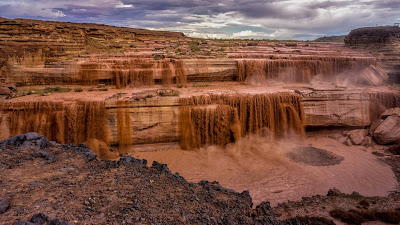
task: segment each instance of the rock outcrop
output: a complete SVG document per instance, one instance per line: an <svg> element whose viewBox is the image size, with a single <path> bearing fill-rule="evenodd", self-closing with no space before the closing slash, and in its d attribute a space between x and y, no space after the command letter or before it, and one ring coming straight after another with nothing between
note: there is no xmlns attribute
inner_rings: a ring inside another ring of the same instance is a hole
<svg viewBox="0 0 400 225"><path fill-rule="evenodd" d="M396 26L378 26L376 27L370 27L358 28L353 30L345 37L344 41L347 46L355 46L380 45L384 45L389 44L394 41L400 38L400 27Z"/></svg>
<svg viewBox="0 0 400 225"><path fill-rule="evenodd" d="M165 164L154 162L147 167L147 161L136 159L130 156L123 157L118 161L85 161L86 148L81 146L56 145L43 149L48 153L54 155L56 160L49 163L44 159L31 157L36 150L23 148L12 138L0 144L0 148L5 150L0 152L0 164L6 173L0 173L0 189L7 188L7 196L13 196L12 205L1 202L4 206L0 218L0 224L11 224L17 221L24 221L34 214L28 222L19 222L15 224L46 224L71 225L72 223L89 224L201 224L300 224L297 219L279 221L269 203L265 202L253 209L252 199L248 191L238 192L223 187L217 182L201 181L197 183L189 183L177 173L172 173ZM6 193L2 192L0 197Z"/></svg>
<svg viewBox="0 0 400 225"><path fill-rule="evenodd" d="M396 144L400 143L400 117L396 116L389 116L375 129L374 133L374 137L377 143L380 144L384 145L389 144Z"/></svg>
<svg viewBox="0 0 400 225"><path fill-rule="evenodd" d="M39 150L39 149L43 149L47 147L52 145L48 140L47 138L39 134L34 132L30 132L30 133L18 135L4 140L0 142L0 145L9 145L24 148L31 148Z"/></svg>
<svg viewBox="0 0 400 225"><path fill-rule="evenodd" d="M373 65L370 65L370 66L361 71L360 76L355 79L357 79L355 83L357 84L361 84L373 86L379 86L384 84L389 77L385 71L378 67Z"/></svg>
<svg viewBox="0 0 400 225"><path fill-rule="evenodd" d="M386 72L389 78L387 82L390 83L400 83L400 27L396 26L381 26L377 27L370 27L360 28L353 30L346 36L345 41L346 46L370 51L372 53L377 56L378 61L378 65L382 67Z"/></svg>
<svg viewBox="0 0 400 225"><path fill-rule="evenodd" d="M9 209L10 205L8 200L6 199L0 199L0 214L4 213Z"/></svg>
<svg viewBox="0 0 400 225"><path fill-rule="evenodd" d="M348 136L354 145L361 145L366 142L368 142L367 138L368 132L368 130L364 129L355 129L357 130L353 130L345 132L345 136Z"/></svg>
<svg viewBox="0 0 400 225"><path fill-rule="evenodd" d="M122 53L128 49L137 48L143 45L144 40L149 39L176 39L181 38L186 41L185 35L177 32L155 31L140 29L118 27L96 24L58 22L22 19L10 19L0 18L0 83L11 82L20 85L43 83L47 78L47 83L66 83L71 82L71 75L66 75L77 66L77 58L86 57L91 53Z"/></svg>

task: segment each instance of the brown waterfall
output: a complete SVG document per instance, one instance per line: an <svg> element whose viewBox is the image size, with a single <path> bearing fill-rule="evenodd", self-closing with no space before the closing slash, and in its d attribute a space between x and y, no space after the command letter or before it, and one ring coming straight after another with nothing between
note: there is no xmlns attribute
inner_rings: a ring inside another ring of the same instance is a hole
<svg viewBox="0 0 400 225"><path fill-rule="evenodd" d="M167 86L172 84L173 73L170 65L170 61L168 60L162 60L157 62L157 67L160 72L161 72L161 76L162 84Z"/></svg>
<svg viewBox="0 0 400 225"><path fill-rule="evenodd" d="M251 133L256 133L265 127L269 128L272 133L275 137L284 137L292 133L300 135L304 135L304 112L299 95L288 93L276 93L272 94L264 94L252 95L248 94L226 95L192 96L194 97L181 99L181 105L186 106L193 106L217 104L223 106L228 106L234 109L237 114L240 132L230 130L236 135L228 136L231 141L237 140L237 137L244 136ZM221 111L217 106L216 110L212 111L203 108L187 107L187 109L181 109L180 114L180 127L183 135L181 143L183 148L187 149L191 146L197 147L201 145L212 144L226 144L227 137L219 136L216 140L206 136L209 135L200 131L210 129L210 123L224 123L222 124L212 124L213 128L230 127L234 127L235 122L227 122L225 113L226 114L227 109ZM219 118L226 118L224 119L211 120L211 113L214 119L218 113ZM227 133L226 129L221 129L225 131L221 133Z"/></svg>
<svg viewBox="0 0 400 225"><path fill-rule="evenodd" d="M176 79L176 83L179 84L186 84L187 82L187 72L185 68L184 62L181 60L175 60L174 63Z"/></svg>
<svg viewBox="0 0 400 225"><path fill-rule="evenodd" d="M400 107L400 93L398 92L377 92L375 93L371 93L369 94L370 98L369 106L369 110L371 122L372 122L376 119L378 119L381 114L387 109L393 108L396 107Z"/></svg>
<svg viewBox="0 0 400 225"><path fill-rule="evenodd" d="M184 107L180 109L180 126L182 134L181 143L182 149L192 149L211 144L223 146L227 144L235 141L240 138L240 125L237 112L237 109L226 105L213 105L207 106Z"/></svg>
<svg viewBox="0 0 400 225"><path fill-rule="evenodd" d="M101 80L104 82L111 84L115 84L118 89L129 87L137 87L147 85L152 85L155 83L155 79L160 79L163 85L171 85L174 81L178 84L187 84L187 73L184 62L182 60L166 59L155 61L151 58L136 58L122 59L114 58L116 59L105 61L91 60L80 65L78 72L78 82L84 84L97 84Z"/></svg>
<svg viewBox="0 0 400 225"><path fill-rule="evenodd" d="M78 77L79 81L83 84L97 84L98 82L98 73L100 69L100 64L97 62L87 62L85 63L80 65L79 68L78 73Z"/></svg>
<svg viewBox="0 0 400 225"><path fill-rule="evenodd" d="M132 131L131 120L129 110L130 109L126 106L130 103L126 101L118 101L117 104L117 129L118 141L119 145L128 145L132 144Z"/></svg>
<svg viewBox="0 0 400 225"><path fill-rule="evenodd" d="M36 132L45 136L50 140L68 144L75 143L75 144L82 143L90 139L97 139L109 144L109 139L106 124L106 112L104 102L90 101L86 102L82 101L74 104L64 104L61 102L25 102L4 104L0 105L0 109L3 113L8 115L8 126L10 130L10 136L31 132Z"/></svg>
<svg viewBox="0 0 400 225"><path fill-rule="evenodd" d="M237 60L237 74L236 81L246 81L247 78L254 76L269 79L281 79L287 82L304 82L302 83L310 82L313 77L317 75L322 75L323 77L328 78L346 71L353 71L355 72L360 71L370 65L375 65L377 61L373 58L359 58L337 57L313 57L299 58L293 59L280 59L276 60L266 59L255 59Z"/></svg>
<svg viewBox="0 0 400 225"><path fill-rule="evenodd" d="M77 106L76 125L77 123L75 134L76 134L75 143L81 143L87 140L92 139L97 139L103 141L108 144L109 142L109 138L106 131L106 114L105 105L104 101L86 101L88 102L81 101L83 102L78 102Z"/></svg>
<svg viewBox="0 0 400 225"><path fill-rule="evenodd" d="M8 119L7 123L10 130L10 136L14 136L20 134L31 132L36 132L41 134L47 137L51 140L54 140L60 143L65 143L65 113L63 110L63 104L58 102L25 102L21 103L5 104L0 105L0 110L3 112L8 113Z"/></svg>
<svg viewBox="0 0 400 225"><path fill-rule="evenodd" d="M128 60L113 60L112 72L111 70L112 75L115 79L115 83L117 88L123 88L129 86L133 86L133 87L145 85L150 85L154 84L153 66L153 61L148 59L132 59Z"/></svg>

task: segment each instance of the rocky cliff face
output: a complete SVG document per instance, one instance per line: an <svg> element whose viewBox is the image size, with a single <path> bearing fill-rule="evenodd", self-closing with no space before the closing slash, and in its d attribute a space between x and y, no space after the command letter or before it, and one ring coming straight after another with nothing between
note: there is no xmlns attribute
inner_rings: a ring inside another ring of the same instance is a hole
<svg viewBox="0 0 400 225"><path fill-rule="evenodd" d="M346 37L344 41L346 45L351 46L377 45L386 45L396 41L400 38L400 27L394 26L380 26L376 27L367 27L355 29L350 32Z"/></svg>
<svg viewBox="0 0 400 225"><path fill-rule="evenodd" d="M139 29L116 27L96 24L74 23L57 22L33 20L19 19L12 20L10 19L0 18L0 82L7 82L10 76L16 73L20 73L19 68L28 66L32 69L29 73L40 77L43 69L48 69L51 71L45 71L55 74L59 74L62 78L62 72L55 70L68 68L72 61L76 62L78 57L84 56L93 53L117 53L136 46L144 42L140 39L154 39L160 38L164 39L185 38L184 34L176 32L154 31Z"/></svg>
<svg viewBox="0 0 400 225"><path fill-rule="evenodd" d="M376 55L379 63L377 64L387 71L389 78L388 83L400 83L400 27L394 26L381 26L379 27L372 27L360 28L353 30L346 36L345 41L346 46L356 48L362 48L367 50Z"/></svg>

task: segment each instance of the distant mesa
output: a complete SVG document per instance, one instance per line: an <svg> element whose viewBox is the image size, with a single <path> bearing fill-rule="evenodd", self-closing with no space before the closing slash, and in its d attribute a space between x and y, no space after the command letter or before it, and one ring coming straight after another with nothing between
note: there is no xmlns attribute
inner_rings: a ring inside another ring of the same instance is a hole
<svg viewBox="0 0 400 225"><path fill-rule="evenodd" d="M400 27L396 26L378 26L376 27L370 27L358 28L353 30L348 34L344 40L346 46L356 46L377 45L386 45L392 43L392 42L400 39Z"/></svg>
<svg viewBox="0 0 400 225"><path fill-rule="evenodd" d="M315 40L313 41L318 42L336 42L343 43L346 36L347 35L342 35L338 36L326 36L318 38Z"/></svg>
<svg viewBox="0 0 400 225"><path fill-rule="evenodd" d="M186 37L183 33L179 32L159 31L150 30L134 28L112 26L108 25L87 23L75 23L52 21L35 20L27 19L19 19L21 18L13 19L9 19L0 17L0 25L12 25L16 27L20 26L21 27L28 28L27 30L34 28L33 30L39 31L43 31L46 33L52 32L58 30L69 29L70 31L83 30L85 34L87 31L97 33L92 36L108 36L113 33L126 34L134 34L138 36L153 36L168 37L179 38Z"/></svg>

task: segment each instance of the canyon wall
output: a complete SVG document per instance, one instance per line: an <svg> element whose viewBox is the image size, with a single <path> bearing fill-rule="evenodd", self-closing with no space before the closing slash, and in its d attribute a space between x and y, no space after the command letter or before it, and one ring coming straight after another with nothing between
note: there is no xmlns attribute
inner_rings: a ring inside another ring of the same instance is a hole
<svg viewBox="0 0 400 225"><path fill-rule="evenodd" d="M308 82L315 76L319 74L329 78L338 73L350 71L356 73L371 65L376 66L376 60L371 55L343 48L342 44L310 43L276 43L265 41L197 40L186 38L182 33L145 30L102 25L0 18L0 83L11 83L17 86L63 84L105 84L114 85L118 88L133 87L156 84L179 84L189 82L235 81L245 81L248 77L260 75L269 79L281 79L292 82Z"/></svg>
<svg viewBox="0 0 400 225"><path fill-rule="evenodd" d="M74 79L75 68L81 64L89 54L104 53L120 53L132 48L143 50L139 48L146 45L143 43L148 39L165 43L165 39L169 40L180 39L184 40L187 38L181 33L176 32L154 31L139 29L118 27L96 24L74 23L44 21L21 19L10 19L0 18L0 82L15 83L21 85L59 83L71 83Z"/></svg>
<svg viewBox="0 0 400 225"><path fill-rule="evenodd" d="M396 26L379 26L377 27L370 27L360 28L353 30L346 36L345 41L346 46L352 48L357 49L363 51L367 51L374 54L377 58L379 66L383 68L387 73L389 77L387 83L400 83L400 27Z"/></svg>
<svg viewBox="0 0 400 225"><path fill-rule="evenodd" d="M238 94L228 95L222 94L194 96L181 98L177 96L157 96L149 97L145 100L127 99L123 100L113 99L103 101L47 102L43 101L27 102L0 102L0 140L20 133L35 132L41 133L50 139L62 143L79 143L94 139L113 145L124 145L175 142L180 142L182 147L188 149L200 147L209 144L223 145L235 141L249 133L267 132L278 138L295 134L300 136L304 135L304 127L364 127L369 126L384 109L400 105L400 94L395 91L364 92L355 90L346 93L339 91L301 91L300 95L292 93L251 94Z"/></svg>
<svg viewBox="0 0 400 225"><path fill-rule="evenodd" d="M277 138L293 135L304 136L304 127L367 127L385 109L400 105L400 93L397 86L383 86L388 74L391 82L397 79L396 70L400 53L396 28L390 28L389 36L380 34L368 41L369 29L356 30L346 37L346 47L339 43L289 42L218 40L200 40L187 38L180 33L151 31L92 24L82 24L28 20L10 20L0 18L0 83L11 83L20 86L43 85L77 85L84 91L92 91L58 96L29 96L0 102L0 139L27 132L34 131L60 143L79 143L84 142L102 146L178 142L186 149L198 148L210 144L223 145L235 141L248 134L268 132ZM109 85L105 92L97 93L91 86L100 84ZM373 54L359 49L372 43L377 43L365 48Z"/></svg>

